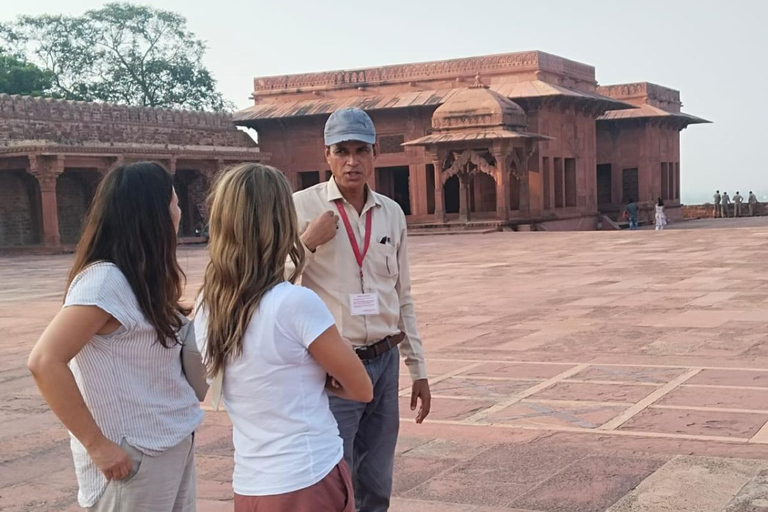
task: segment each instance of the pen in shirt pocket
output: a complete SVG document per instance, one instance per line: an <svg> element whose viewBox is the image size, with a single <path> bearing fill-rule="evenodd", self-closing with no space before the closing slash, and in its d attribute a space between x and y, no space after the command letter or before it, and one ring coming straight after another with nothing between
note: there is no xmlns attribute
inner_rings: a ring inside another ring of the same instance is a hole
<svg viewBox="0 0 768 512"><path fill-rule="evenodd" d="M390 246L392 245L390 237L386 236L380 239L379 243L385 245ZM385 263L387 270L387 271L390 275L391 273L389 262L389 255L388 255L386 256L385 257Z"/></svg>

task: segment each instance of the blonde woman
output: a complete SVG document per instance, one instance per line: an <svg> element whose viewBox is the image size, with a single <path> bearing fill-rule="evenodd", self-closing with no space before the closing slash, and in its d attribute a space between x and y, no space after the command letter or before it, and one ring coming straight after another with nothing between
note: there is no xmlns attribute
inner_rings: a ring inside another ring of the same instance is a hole
<svg viewBox="0 0 768 512"><path fill-rule="evenodd" d="M365 403L372 399L372 384L359 358L339 335L332 316L317 294L294 284L297 271L286 281L286 262L290 259L297 270L302 267L305 255L299 239L296 214L292 203L290 185L279 170L258 164L242 164L222 173L210 198L210 261L206 269L195 321L198 343L211 377L223 372L222 399L232 421L235 461L233 480L235 512L355 512L350 472L343 460L343 448L337 425L329 408L327 392Z"/></svg>

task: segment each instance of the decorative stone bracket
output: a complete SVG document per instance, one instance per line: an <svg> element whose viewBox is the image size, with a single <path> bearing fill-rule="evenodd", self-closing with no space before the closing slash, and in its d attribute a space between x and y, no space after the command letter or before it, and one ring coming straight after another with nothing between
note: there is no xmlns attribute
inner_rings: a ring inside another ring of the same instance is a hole
<svg viewBox="0 0 768 512"><path fill-rule="evenodd" d="M443 170L441 176L443 183L455 175L463 176L483 172L489 175L495 179L497 179L498 170L496 165L491 165L479 152L472 150L466 150L460 153L456 152L453 153L455 159L451 167ZM474 168L470 169L469 163L474 164Z"/></svg>
<svg viewBox="0 0 768 512"><path fill-rule="evenodd" d="M42 192L55 192L57 179L64 171L64 156L58 156L48 157L37 155L28 155L29 165L28 172L38 180Z"/></svg>

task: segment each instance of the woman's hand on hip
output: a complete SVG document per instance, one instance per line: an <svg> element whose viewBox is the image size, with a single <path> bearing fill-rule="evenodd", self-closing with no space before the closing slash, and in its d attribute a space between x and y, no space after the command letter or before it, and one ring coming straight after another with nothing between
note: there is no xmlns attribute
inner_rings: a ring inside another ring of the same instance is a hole
<svg viewBox="0 0 768 512"><path fill-rule="evenodd" d="M88 452L96 465L108 480L119 480L128 476L133 468L133 462L127 453L118 445L103 436L93 447L89 447Z"/></svg>

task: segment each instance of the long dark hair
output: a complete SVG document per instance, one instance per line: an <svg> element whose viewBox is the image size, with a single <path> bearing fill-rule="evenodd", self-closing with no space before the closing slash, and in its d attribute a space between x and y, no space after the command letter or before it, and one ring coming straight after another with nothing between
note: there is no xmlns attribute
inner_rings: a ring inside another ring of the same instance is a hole
<svg viewBox="0 0 768 512"><path fill-rule="evenodd" d="M139 307L149 323L153 326L162 345L168 348L178 343L176 334L182 325L178 313L188 314L190 310L179 305L185 281L185 275L178 264L176 256L176 238L169 208L173 195L173 181L171 176L160 164L152 162L139 162L116 167L102 180L94 196L77 249L67 285L67 289L78 274L91 264L104 261L113 263L122 271L136 297Z"/></svg>

